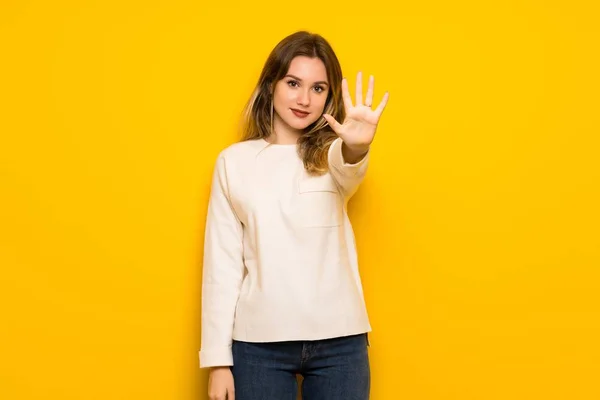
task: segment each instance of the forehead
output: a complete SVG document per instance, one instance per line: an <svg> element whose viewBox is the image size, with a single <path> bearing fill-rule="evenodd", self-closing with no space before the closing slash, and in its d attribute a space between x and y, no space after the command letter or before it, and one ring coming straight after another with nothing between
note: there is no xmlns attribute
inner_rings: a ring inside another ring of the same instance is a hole
<svg viewBox="0 0 600 400"><path fill-rule="evenodd" d="M315 81L327 81L327 72L324 63L318 58L314 58L303 56L296 56L291 62L287 73L296 76L302 80Z"/></svg>

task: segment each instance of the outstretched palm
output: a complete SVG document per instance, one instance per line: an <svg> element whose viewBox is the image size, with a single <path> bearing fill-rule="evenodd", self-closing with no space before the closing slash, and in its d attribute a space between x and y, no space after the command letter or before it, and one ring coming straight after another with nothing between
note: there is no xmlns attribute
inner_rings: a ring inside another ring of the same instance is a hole
<svg viewBox="0 0 600 400"><path fill-rule="evenodd" d="M377 127L378 123L389 98L389 93L386 92L382 100L375 110L371 109L373 97L374 83L374 77L370 76L365 102L363 105L362 92L362 73L358 71L356 83L356 104L353 105L349 92L347 80L344 78L342 81L342 92L344 105L346 113L346 117L342 124L337 121L329 114L322 114L333 130L344 142L348 146L354 148L366 148L372 143Z"/></svg>

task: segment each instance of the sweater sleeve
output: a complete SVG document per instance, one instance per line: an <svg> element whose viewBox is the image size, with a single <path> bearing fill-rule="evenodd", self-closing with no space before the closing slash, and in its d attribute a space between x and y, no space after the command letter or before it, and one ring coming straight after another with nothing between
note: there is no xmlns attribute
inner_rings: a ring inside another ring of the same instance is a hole
<svg viewBox="0 0 600 400"><path fill-rule="evenodd" d="M367 167L369 162L370 150L367 153L361 160L353 164L348 163L344 160L342 152L342 139L338 137L332 143L328 151L328 160L330 173L341 189L346 198L350 198L357 191L358 187L366 175Z"/></svg>
<svg viewBox="0 0 600 400"><path fill-rule="evenodd" d="M233 366L233 359L231 350L234 315L244 273L243 252L243 228L232 207L229 196L225 159L220 155L217 160L213 174L205 230L202 289L201 348L199 352L200 368L215 366Z"/></svg>

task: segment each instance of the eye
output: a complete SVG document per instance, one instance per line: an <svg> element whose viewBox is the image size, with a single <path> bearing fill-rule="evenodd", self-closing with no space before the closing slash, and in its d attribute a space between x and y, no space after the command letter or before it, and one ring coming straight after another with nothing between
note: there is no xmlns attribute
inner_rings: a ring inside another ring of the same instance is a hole
<svg viewBox="0 0 600 400"><path fill-rule="evenodd" d="M326 89L321 86L315 86L315 91L317 91L317 93L321 93Z"/></svg>
<svg viewBox="0 0 600 400"><path fill-rule="evenodd" d="M298 82L294 80L291 80L287 82L289 86L294 87L296 87L298 83Z"/></svg>

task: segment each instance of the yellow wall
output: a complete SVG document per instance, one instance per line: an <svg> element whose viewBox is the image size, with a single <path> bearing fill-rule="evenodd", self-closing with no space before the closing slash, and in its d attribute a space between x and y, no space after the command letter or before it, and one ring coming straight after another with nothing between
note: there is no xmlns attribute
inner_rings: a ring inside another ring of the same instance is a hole
<svg viewBox="0 0 600 400"><path fill-rule="evenodd" d="M389 89L391 96L375 141L370 174L351 205L367 299L373 326L371 354L374 399L449 400L600 399L600 324L599 143L598 12L589 1L435 1L402 3L332 1L249 4L206 4L194 1L2 1L0 5L0 268L0 399L166 400L205 399L206 372L198 369L201 259L204 221L211 169L217 153L235 139L236 120L269 51L284 36L300 28L320 32L333 43L352 86L357 69L376 76L376 98Z"/></svg>

